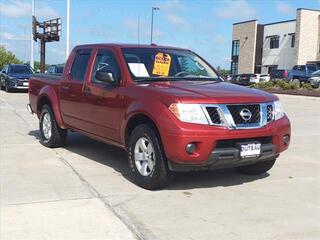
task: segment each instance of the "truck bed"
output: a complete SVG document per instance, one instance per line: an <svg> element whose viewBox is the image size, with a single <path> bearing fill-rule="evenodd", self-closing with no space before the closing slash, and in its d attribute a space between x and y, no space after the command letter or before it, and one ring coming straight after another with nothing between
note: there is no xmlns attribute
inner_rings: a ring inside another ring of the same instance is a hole
<svg viewBox="0 0 320 240"><path fill-rule="evenodd" d="M29 82L29 100L32 108L36 113L37 111L37 107L38 97L40 93L40 91L46 87L47 86L51 88L58 96L59 90L60 82L63 77L62 75L54 74L33 74L30 79Z"/></svg>

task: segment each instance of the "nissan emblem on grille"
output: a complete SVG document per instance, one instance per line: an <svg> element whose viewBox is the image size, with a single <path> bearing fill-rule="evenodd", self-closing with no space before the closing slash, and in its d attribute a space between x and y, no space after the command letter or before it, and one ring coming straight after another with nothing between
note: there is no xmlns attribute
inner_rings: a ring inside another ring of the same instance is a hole
<svg viewBox="0 0 320 240"><path fill-rule="evenodd" d="M251 111L249 109L245 108L241 110L240 113L239 113L243 120L248 121L251 119L252 115Z"/></svg>

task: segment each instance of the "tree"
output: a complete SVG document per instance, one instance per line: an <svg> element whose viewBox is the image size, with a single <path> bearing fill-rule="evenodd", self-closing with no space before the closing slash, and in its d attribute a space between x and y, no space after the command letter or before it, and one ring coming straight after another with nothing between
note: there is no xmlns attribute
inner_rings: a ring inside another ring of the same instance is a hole
<svg viewBox="0 0 320 240"><path fill-rule="evenodd" d="M231 74L231 71L229 70L223 69L219 66L218 65L216 69L221 75L225 75L223 76Z"/></svg>
<svg viewBox="0 0 320 240"><path fill-rule="evenodd" d="M11 51L5 50L7 49L3 46L0 46L0 69L2 69L4 65L9 64L20 64L22 63Z"/></svg>

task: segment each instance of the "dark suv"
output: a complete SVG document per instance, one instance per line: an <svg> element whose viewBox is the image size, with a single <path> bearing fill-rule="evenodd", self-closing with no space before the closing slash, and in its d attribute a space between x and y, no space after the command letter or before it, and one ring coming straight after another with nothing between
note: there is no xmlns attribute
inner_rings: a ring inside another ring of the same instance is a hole
<svg viewBox="0 0 320 240"><path fill-rule="evenodd" d="M33 72L32 68L28 65L20 64L7 64L9 65L5 65L1 72L0 77L0 85L1 89L5 89L8 92L13 89L23 89L27 90L28 89L29 81L30 77Z"/></svg>

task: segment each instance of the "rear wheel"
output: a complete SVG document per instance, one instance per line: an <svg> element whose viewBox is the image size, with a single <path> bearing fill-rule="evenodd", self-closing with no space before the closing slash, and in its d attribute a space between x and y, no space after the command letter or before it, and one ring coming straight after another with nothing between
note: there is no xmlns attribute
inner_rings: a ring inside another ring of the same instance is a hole
<svg viewBox="0 0 320 240"><path fill-rule="evenodd" d="M166 158L161 146L161 141L155 132L153 128L147 125L143 124L135 128L130 136L129 143L129 160L130 174L136 184L146 189L152 190L159 189L163 188L167 183L168 171L167 167Z"/></svg>
<svg viewBox="0 0 320 240"><path fill-rule="evenodd" d="M41 142L44 146L52 148L59 147L63 146L65 143L67 135L67 130L63 129L60 128L57 124L52 110L50 106L45 104L42 108L40 117L39 128L40 130Z"/></svg>
<svg viewBox="0 0 320 240"><path fill-rule="evenodd" d="M240 172L249 175L257 175L265 173L270 170L273 166L276 160L277 159L273 159L269 160L260 162L250 165L238 167L236 169Z"/></svg>

